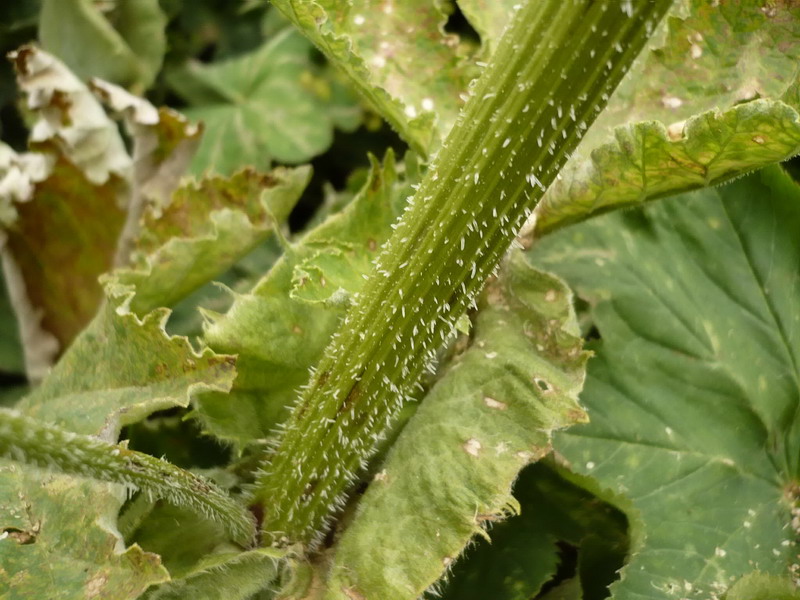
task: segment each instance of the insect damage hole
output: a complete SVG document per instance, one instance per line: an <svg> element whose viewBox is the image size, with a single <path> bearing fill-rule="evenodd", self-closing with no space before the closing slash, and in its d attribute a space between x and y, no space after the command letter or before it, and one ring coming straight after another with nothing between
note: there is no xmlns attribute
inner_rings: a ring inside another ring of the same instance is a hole
<svg viewBox="0 0 800 600"><path fill-rule="evenodd" d="M552 387L545 379L538 377L534 377L534 381L540 390L544 392L548 392L552 391Z"/></svg>

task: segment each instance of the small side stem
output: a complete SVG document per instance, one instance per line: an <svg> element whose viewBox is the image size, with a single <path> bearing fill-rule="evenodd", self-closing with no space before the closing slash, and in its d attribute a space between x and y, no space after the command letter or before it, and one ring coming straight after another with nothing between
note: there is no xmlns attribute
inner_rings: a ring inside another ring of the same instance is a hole
<svg viewBox="0 0 800 600"><path fill-rule="evenodd" d="M222 524L230 534L232 539L243 546L251 546L255 537L254 519L246 509L213 483L163 460L91 437L68 432L51 425L47 425L9 409L0 409L0 456L39 467L53 469L68 474L132 486L176 505L184 507Z"/></svg>

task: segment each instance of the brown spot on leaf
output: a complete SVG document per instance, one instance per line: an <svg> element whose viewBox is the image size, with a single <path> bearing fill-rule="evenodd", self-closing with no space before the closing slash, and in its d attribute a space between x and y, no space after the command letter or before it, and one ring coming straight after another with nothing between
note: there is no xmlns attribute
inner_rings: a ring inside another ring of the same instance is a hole
<svg viewBox="0 0 800 600"><path fill-rule="evenodd" d="M567 414L568 418L572 421L579 423L589 423L589 418L586 412L580 409L570 409Z"/></svg>
<svg viewBox="0 0 800 600"><path fill-rule="evenodd" d="M101 572L93 575L86 583L84 589L86 599L98 598L104 590L108 581L108 575Z"/></svg>
<svg viewBox="0 0 800 600"><path fill-rule="evenodd" d="M351 600L366 600L366 597L364 596L353 587L343 587L342 592Z"/></svg>
<svg viewBox="0 0 800 600"><path fill-rule="evenodd" d="M6 538L14 540L18 545L27 545L35 543L37 531L30 530L22 530L14 528L7 528L3 530Z"/></svg>

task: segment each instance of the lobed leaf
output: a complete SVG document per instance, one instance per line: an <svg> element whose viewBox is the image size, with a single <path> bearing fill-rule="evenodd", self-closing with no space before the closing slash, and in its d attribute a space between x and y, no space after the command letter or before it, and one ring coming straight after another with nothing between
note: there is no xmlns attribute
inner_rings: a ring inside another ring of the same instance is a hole
<svg viewBox="0 0 800 600"><path fill-rule="evenodd" d="M614 126L629 122L657 120L669 124L682 121L717 108L725 110L742 102L760 98L778 100L795 81L797 61L800 57L800 10L793 3L775 3L759 0L750 2L718 3L713 0L682 0L675 4L661 31L651 42L650 51L643 55L623 81L593 130L587 133L586 148L598 146Z"/></svg>
<svg viewBox="0 0 800 600"><path fill-rule="evenodd" d="M540 242L533 255L537 264L561 274L592 306L592 314L601 336L582 397L593 421L556 436L554 445L576 472L594 477L599 485L629 499L634 550L612 597L616 599L718 598L736 580L755 569L774 576L795 573L797 532L791 513L797 506L797 483L800 472L800 374L797 367L800 350L799 275L800 188L775 166L721 188L708 189L653 205L645 211L611 215L573 227Z"/></svg>
<svg viewBox="0 0 800 600"><path fill-rule="evenodd" d="M207 349L199 353L193 350L186 339L166 336L163 326L168 314L168 309L156 309L141 319L134 314L109 302L40 385L16 407L30 416L77 433L100 435L108 441L115 441L122 426L135 422L154 412L177 406L187 406L193 394L205 389L228 390L235 374L234 357L215 354Z"/></svg>
<svg viewBox="0 0 800 600"><path fill-rule="evenodd" d="M587 355L582 350L568 290L558 279L532 269L519 254L513 254L506 271L485 292L470 348L451 363L393 445L381 469L358 504L357 513L336 546L327 598L415 599L447 570L475 534L482 534L488 524L518 510L518 504L509 491L521 468L548 453L551 432L587 418L576 400L582 386Z"/></svg>
<svg viewBox="0 0 800 600"><path fill-rule="evenodd" d="M323 99L309 87L313 67L310 58L311 45L291 28L286 28L251 53L209 65L194 63L170 76L170 84L191 106L184 112L189 118L204 122L207 131L192 165L193 172L215 171L222 174L230 174L245 164L259 169L268 168L273 160L291 163L303 162L326 150L332 142L334 124L342 123L352 127L351 115L329 114L328 107L342 102L343 88L327 89L328 99Z"/></svg>

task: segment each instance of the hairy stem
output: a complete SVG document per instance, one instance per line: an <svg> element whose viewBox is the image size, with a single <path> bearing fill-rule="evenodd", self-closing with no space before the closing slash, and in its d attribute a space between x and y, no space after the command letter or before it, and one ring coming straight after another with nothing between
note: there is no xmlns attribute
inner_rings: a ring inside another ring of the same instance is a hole
<svg viewBox="0 0 800 600"><path fill-rule="evenodd" d="M163 460L91 437L68 432L51 425L47 425L8 409L0 409L0 457L89 478L132 486L176 505L184 507L222 524L229 532L233 540L244 546L252 544L255 532L254 520L249 512L213 483Z"/></svg>
<svg viewBox="0 0 800 600"><path fill-rule="evenodd" d="M362 295L358 298L293 411L274 455L258 479L253 501L264 508L264 542L276 544L318 542L358 472L439 347L453 333L456 320L472 302L514 240L516 234L608 98L670 4L670 0L627 2L616 0L535 0L522 4L485 71L470 91L470 99L378 260Z"/></svg>

